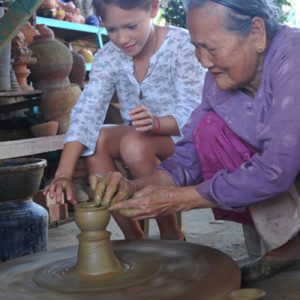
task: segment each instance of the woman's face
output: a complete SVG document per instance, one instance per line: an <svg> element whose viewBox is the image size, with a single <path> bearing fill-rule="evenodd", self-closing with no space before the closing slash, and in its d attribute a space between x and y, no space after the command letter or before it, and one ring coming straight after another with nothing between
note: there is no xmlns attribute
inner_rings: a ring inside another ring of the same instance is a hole
<svg viewBox="0 0 300 300"><path fill-rule="evenodd" d="M149 36L151 32L152 24L151 19L157 14L156 7L153 7L148 11L138 8L127 10L122 9L114 5L106 5L105 10L105 19L102 20L105 27L109 35L111 41L127 55L134 57L139 55L143 51L148 40Z"/></svg>
<svg viewBox="0 0 300 300"><path fill-rule="evenodd" d="M210 70L215 77L217 86L223 90L235 90L242 87L247 87L247 85L259 84L257 77L260 77L260 59L257 50L257 35L251 33L246 37L240 37L234 33L227 31L222 24L222 19L225 12L225 8L218 4L212 3L200 8L194 8L188 14L187 21L187 25L190 32L191 40L195 47L195 53L202 66Z"/></svg>

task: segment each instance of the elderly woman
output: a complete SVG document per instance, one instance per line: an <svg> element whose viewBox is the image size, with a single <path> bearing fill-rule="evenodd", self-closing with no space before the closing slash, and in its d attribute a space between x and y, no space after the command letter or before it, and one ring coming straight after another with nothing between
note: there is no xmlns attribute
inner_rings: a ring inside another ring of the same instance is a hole
<svg viewBox="0 0 300 300"><path fill-rule="evenodd" d="M300 202L296 184L300 168L300 80L300 30L278 24L275 6L264 0L186 0L184 4L187 10L187 23L198 60L208 71L203 92L203 99L201 104L193 113L184 130L184 138L177 143L174 155L162 163L151 176L129 182L118 173L110 173L104 179L92 177L92 185L96 190L96 200L105 203L113 201L110 210L119 210L123 214L134 219L139 219L199 208L213 208L216 218L231 220L254 225L265 247L265 252L260 259L243 269L243 279L248 282L271 275L280 270L300 261Z"/></svg>

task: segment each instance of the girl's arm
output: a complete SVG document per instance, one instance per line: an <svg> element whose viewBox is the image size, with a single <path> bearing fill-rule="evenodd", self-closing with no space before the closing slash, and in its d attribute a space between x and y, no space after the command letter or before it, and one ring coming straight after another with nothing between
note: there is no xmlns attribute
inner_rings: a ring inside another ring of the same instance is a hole
<svg viewBox="0 0 300 300"><path fill-rule="evenodd" d="M132 120L132 124L136 129L138 131L142 133L151 133L157 135L169 135L167 136L175 135L179 135L180 133L176 119L172 116L160 116L160 117L153 115L149 109L145 105L140 105L131 110L129 114Z"/></svg>
<svg viewBox="0 0 300 300"><path fill-rule="evenodd" d="M81 154L84 149L84 146L78 142L70 142L65 144L61 155L59 165L55 174L55 176L51 183L43 190L45 195L49 193L50 198L54 198L55 195L58 203L61 203L62 199L62 193L66 191L66 196L68 201L74 204L76 203L76 199L74 198L72 186L72 179L76 164Z"/></svg>

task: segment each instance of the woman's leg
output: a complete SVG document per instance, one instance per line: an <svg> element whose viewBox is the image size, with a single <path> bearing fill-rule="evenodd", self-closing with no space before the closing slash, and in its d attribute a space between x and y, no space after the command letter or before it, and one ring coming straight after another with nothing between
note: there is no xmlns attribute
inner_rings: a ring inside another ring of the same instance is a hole
<svg viewBox="0 0 300 300"><path fill-rule="evenodd" d="M233 171L243 163L249 160L256 150L242 141L226 124L215 112L208 112L201 120L196 127L194 133L194 140L201 164L202 177L205 180L211 179L218 171L225 169L231 172ZM232 221L249 225L253 225L251 216L248 210L240 213L238 212L228 211L218 208L213 208L212 210L216 219L222 219Z"/></svg>
<svg viewBox="0 0 300 300"><path fill-rule="evenodd" d="M130 131L122 139L120 145L121 158L129 169L132 176L136 178L149 175L158 164L169 156L173 154L174 150L174 143L170 137L162 136L143 135L135 131ZM183 240L184 236L179 227L176 214L156 218L160 231L161 239L166 239Z"/></svg>
<svg viewBox="0 0 300 300"><path fill-rule="evenodd" d="M127 133L134 130L132 127L120 125L121 126L106 127L101 130L101 133L96 146L95 154L91 156L85 157L85 164L89 173L97 173L104 174L110 171L116 171L117 169L115 163L115 159L120 159L120 142L123 136ZM113 213L112 215L123 232L126 239L134 239L143 238L144 234L137 222L133 222L129 219L124 217L118 213Z"/></svg>
<svg viewBox="0 0 300 300"><path fill-rule="evenodd" d="M250 146L246 144L237 136L230 129L220 117L216 113L212 112L206 115L199 123L195 130L194 135L195 142L201 164L201 168L204 179L209 179L218 171L226 168L229 172L233 171L252 156L256 151ZM285 241L275 248L271 248L257 261L242 268L242 275L244 283L250 282L254 280L261 279L274 274L284 268L297 263L300 265L300 235L299 231L294 231L295 227L289 228L287 221L286 224L276 224L277 230L275 228L274 236L278 235L279 228L283 227L285 233L277 239ZM224 211L219 209L214 211L215 216L229 220L233 220L239 222L247 224L252 222L251 214L241 214ZM269 217L265 220L264 226L269 229L271 220L269 211ZM253 215L253 209L262 209L259 204L250 208ZM291 236L289 233L290 229L296 233ZM298 208L296 204L293 207L295 212ZM254 218L256 228L258 225L257 220ZM273 197L270 201L275 200ZM281 216L281 223L283 218Z"/></svg>

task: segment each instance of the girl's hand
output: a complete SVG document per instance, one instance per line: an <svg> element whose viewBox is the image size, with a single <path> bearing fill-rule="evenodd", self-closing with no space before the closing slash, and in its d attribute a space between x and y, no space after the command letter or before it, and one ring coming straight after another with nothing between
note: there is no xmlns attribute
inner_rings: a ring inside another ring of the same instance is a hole
<svg viewBox="0 0 300 300"><path fill-rule="evenodd" d="M132 196L135 191L135 187L133 183L125 177L119 172L109 172L105 175L91 174L89 178L90 187L94 193L94 201L99 205L108 205L112 203L116 203L127 199Z"/></svg>
<svg viewBox="0 0 300 300"><path fill-rule="evenodd" d="M154 131L155 123L155 117L147 107L143 105L140 105L129 111L129 114L132 120L132 124L136 129L138 131L142 133L151 133Z"/></svg>
<svg viewBox="0 0 300 300"><path fill-rule="evenodd" d="M65 192L67 200L68 201L72 204L75 205L77 202L73 196L73 188L72 179L70 176L64 175L59 175L54 178L50 184L44 188L44 190L43 194L45 195L49 194L50 198L54 198L55 195L56 197L57 203L62 203L62 193Z"/></svg>
<svg viewBox="0 0 300 300"><path fill-rule="evenodd" d="M168 186L164 187L160 186L149 186L136 192L132 198L128 200L114 204L108 209L113 210L119 210L122 215L129 217L135 220L150 218L162 215L173 214L179 211L186 211L198 207L200 203L199 199L199 195L194 187L172 187Z"/></svg>

